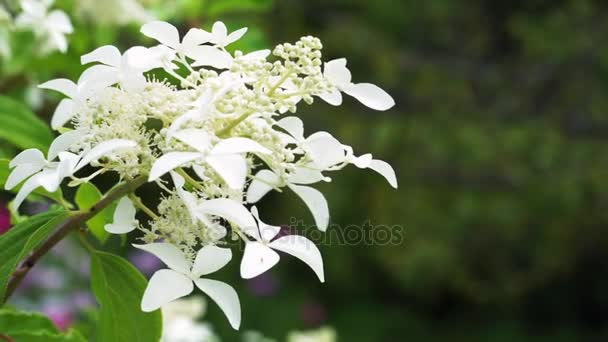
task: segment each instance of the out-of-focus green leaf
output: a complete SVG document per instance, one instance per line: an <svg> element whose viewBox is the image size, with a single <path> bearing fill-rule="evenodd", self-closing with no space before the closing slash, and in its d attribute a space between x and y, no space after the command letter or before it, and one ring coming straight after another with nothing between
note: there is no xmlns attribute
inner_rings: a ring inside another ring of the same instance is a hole
<svg viewBox="0 0 608 342"><path fill-rule="evenodd" d="M225 0L221 1L215 1L210 3L208 8L207 13L209 17L216 17L232 12L239 12L243 11L252 12L258 12L265 11L271 8L273 1L271 0Z"/></svg>
<svg viewBox="0 0 608 342"><path fill-rule="evenodd" d="M94 217L87 221L87 225L92 234L102 243L106 242L110 234L106 232L104 228L105 224L110 223L112 218L115 207L114 204L107 207ZM102 198L102 194L92 183L84 183L79 186L75 196L75 201L79 209L83 210L92 206Z"/></svg>
<svg viewBox="0 0 608 342"><path fill-rule="evenodd" d="M68 213L62 209L55 210L36 215L14 226L7 232L0 236L0 260L3 260L0 264L0 298L4 298L7 284L19 261L40 244L53 230L56 226L68 216Z"/></svg>
<svg viewBox="0 0 608 342"><path fill-rule="evenodd" d="M95 250L91 255L91 286L94 294L100 306L99 317L97 328L97 341L138 342L158 341L161 335L162 327L162 320L160 310L148 313L141 310L140 303L147 284L146 280L136 268L119 256Z"/></svg>
<svg viewBox="0 0 608 342"><path fill-rule="evenodd" d="M0 138L5 140L16 146L24 149L31 148L36 148L45 151L53 140L53 135L48 125L41 120L31 111L24 105L6 96L0 95L0 129Z"/></svg>
<svg viewBox="0 0 608 342"><path fill-rule="evenodd" d="M9 309L0 309L0 334L10 337L13 341L26 342L82 342L86 341L82 335L77 331L72 329L65 333L60 333L51 321L44 315L34 312L26 312L16 311Z"/></svg>

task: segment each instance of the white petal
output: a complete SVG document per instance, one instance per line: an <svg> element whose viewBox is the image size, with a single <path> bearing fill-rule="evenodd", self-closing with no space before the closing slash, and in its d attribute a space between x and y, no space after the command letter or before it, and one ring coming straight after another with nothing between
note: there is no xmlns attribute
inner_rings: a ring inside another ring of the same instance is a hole
<svg viewBox="0 0 608 342"><path fill-rule="evenodd" d="M198 46L188 49L188 57L192 58L195 62L191 65L196 67L201 66L209 66L220 69L224 69L229 68L232 63L232 58L230 54L217 48L213 46L203 45L205 46Z"/></svg>
<svg viewBox="0 0 608 342"><path fill-rule="evenodd" d="M322 257L320 252L316 245L312 241L301 235L290 235L288 236L284 236L270 243L269 247L289 254L305 262L316 274L321 282L325 282Z"/></svg>
<svg viewBox="0 0 608 342"><path fill-rule="evenodd" d="M75 104L73 100L69 99L64 99L60 101L60 102L54 112L53 116L51 120L51 127L56 130L57 129L64 126L68 122L71 120L75 113Z"/></svg>
<svg viewBox="0 0 608 342"><path fill-rule="evenodd" d="M304 128L302 120L300 118L293 116L289 116L291 117L286 117L278 121L276 125L282 128L295 138L296 140L300 141L304 141Z"/></svg>
<svg viewBox="0 0 608 342"><path fill-rule="evenodd" d="M158 55L154 53L154 50L141 46L134 46L125 51L121 59L121 64L125 63L132 68L145 72L155 68L161 67L161 63L159 60Z"/></svg>
<svg viewBox="0 0 608 342"><path fill-rule="evenodd" d="M114 151L128 149L136 147L137 145L134 141L123 139L113 139L111 140L105 141L98 144L87 153L83 157L78 164L75 169L78 170L92 162Z"/></svg>
<svg viewBox="0 0 608 342"><path fill-rule="evenodd" d="M161 176L174 169L189 162L201 157L201 154L198 152L171 152L163 155L155 161L150 171L149 178L150 182L155 180L161 177Z"/></svg>
<svg viewBox="0 0 608 342"><path fill-rule="evenodd" d="M342 144L330 134L326 132L317 132L308 137L302 147L303 147L310 156L316 166L322 170L342 162L345 160L346 155Z"/></svg>
<svg viewBox="0 0 608 342"><path fill-rule="evenodd" d="M173 48L177 48L179 44L179 33L177 29L172 25L166 22L160 21L153 21L143 25L140 31L145 35L156 40L165 45Z"/></svg>
<svg viewBox="0 0 608 342"><path fill-rule="evenodd" d="M73 33L73 27L68 16L64 12L60 10L54 10L49 13L46 19L48 25L52 27L53 29L58 31L62 33Z"/></svg>
<svg viewBox="0 0 608 342"><path fill-rule="evenodd" d="M367 168L369 168L375 171L384 177L389 183L393 188L397 188L398 185L395 173L392 167L387 163L381 160L372 160Z"/></svg>
<svg viewBox="0 0 608 342"><path fill-rule="evenodd" d="M184 129L174 133L173 137L179 140L200 152L205 152L209 147L211 142L211 138L208 132L202 129Z"/></svg>
<svg viewBox="0 0 608 342"><path fill-rule="evenodd" d="M46 164L46 160L42 152L37 149L31 148L21 152L11 160L9 164L9 168L13 168L18 165L25 164L33 164L42 166Z"/></svg>
<svg viewBox="0 0 608 342"><path fill-rule="evenodd" d="M358 157L353 157L351 163L352 163L359 168L368 168L370 164L372 161L372 155L368 153L368 154L363 155Z"/></svg>
<svg viewBox="0 0 608 342"><path fill-rule="evenodd" d="M255 203L261 199L265 195L275 187L279 185L279 177L273 172L269 170L260 170L254 177L254 179L249 186L247 192L247 203Z"/></svg>
<svg viewBox="0 0 608 342"><path fill-rule="evenodd" d="M342 87L346 86L350 84L352 79L352 75L346 66L347 62L346 58L340 58L325 63L324 72L324 76L329 82L338 87Z"/></svg>
<svg viewBox="0 0 608 342"><path fill-rule="evenodd" d="M301 186L290 184L289 186L305 203L311 212L314 218L317 228L322 231L326 231L329 221L329 211L326 199L321 192L313 188L305 186Z"/></svg>
<svg viewBox="0 0 608 342"><path fill-rule="evenodd" d="M36 175L27 180L21 187L15 198L12 203L12 207L13 211L17 212L19 207L28 195L34 190L40 186L38 179L37 179Z"/></svg>
<svg viewBox="0 0 608 342"><path fill-rule="evenodd" d="M237 225L245 233L259 240L259 234L255 220L248 210L240 203L234 200L223 198L218 199L213 199L202 202L197 209L203 214L219 216Z"/></svg>
<svg viewBox="0 0 608 342"><path fill-rule="evenodd" d="M78 82L80 88L80 98L87 98L93 95L97 91L118 83L120 80L120 70L116 67L103 64L95 64L86 69L80 76Z"/></svg>
<svg viewBox="0 0 608 342"><path fill-rule="evenodd" d="M214 245L207 245L199 250L195 259L192 271L192 276L197 278L217 271L225 266L232 259L232 251L228 248L221 248Z"/></svg>
<svg viewBox="0 0 608 342"><path fill-rule="evenodd" d="M207 43L212 39L212 35L210 33L198 28L191 28L182 39L182 46L186 49Z"/></svg>
<svg viewBox="0 0 608 342"><path fill-rule="evenodd" d="M395 104L395 102L389 94L382 89L375 85L367 83L362 83L349 86L343 89L344 92L353 97L369 108L380 111L384 111L392 108Z"/></svg>
<svg viewBox="0 0 608 342"><path fill-rule="evenodd" d="M172 301L190 294L193 290L193 281L184 275L172 270L163 269L158 271L152 276L144 293L141 304L142 311L147 312L151 312Z"/></svg>
<svg viewBox="0 0 608 342"><path fill-rule="evenodd" d="M296 165L294 172L289 175L288 180L290 183L301 184L313 184L327 179L319 170L317 170L304 167L297 167Z"/></svg>
<svg viewBox="0 0 608 342"><path fill-rule="evenodd" d="M281 226L275 226L269 225L265 223L259 218L259 214L257 209L254 205L251 209L251 212L258 222L258 226L260 234L262 241L266 243L270 241L274 238L279 234L281 230Z"/></svg>
<svg viewBox="0 0 608 342"><path fill-rule="evenodd" d="M263 50L255 51L247 54L242 57L249 60L262 60L266 58L271 54L271 50L267 49L265 49Z"/></svg>
<svg viewBox="0 0 608 342"><path fill-rule="evenodd" d="M215 39L225 39L227 36L227 29L226 25L222 22L221 21L217 21L213 24L212 29L212 33Z"/></svg>
<svg viewBox="0 0 608 342"><path fill-rule="evenodd" d="M136 210L133 204L128 197L123 197L118 203L113 216L113 223L104 225L106 231L113 234L122 234L130 232L136 228L136 219L135 221Z"/></svg>
<svg viewBox="0 0 608 342"><path fill-rule="evenodd" d="M38 172L42 169L43 165L29 164L21 164L14 168L6 180L5 185L5 189L9 190L13 188L27 178Z"/></svg>
<svg viewBox="0 0 608 342"><path fill-rule="evenodd" d="M133 246L140 249L148 252L154 255L166 264L171 269L184 274L190 274L190 270L191 266L180 249L173 244L160 242L161 243L153 243L142 245L133 244Z"/></svg>
<svg viewBox="0 0 608 342"><path fill-rule="evenodd" d="M246 33L248 29L246 27L237 30L229 34L226 39L225 45L227 45L232 43L240 39Z"/></svg>
<svg viewBox="0 0 608 342"><path fill-rule="evenodd" d="M272 152L255 141L247 138L236 137L234 138L229 138L221 141L215 145L211 152L214 155L230 154L245 153L249 152L254 153L269 154Z"/></svg>
<svg viewBox="0 0 608 342"><path fill-rule="evenodd" d="M236 330L240 327L241 319L241 310L239 298L235 290L230 286L222 282L208 279L199 279L194 281L199 289L210 297L221 309L228 319L231 326Z"/></svg>
<svg viewBox="0 0 608 342"><path fill-rule="evenodd" d="M245 279L251 279L267 271L279 262L280 256L270 248L259 242L247 242L245 248L240 267L241 277Z"/></svg>
<svg viewBox="0 0 608 342"><path fill-rule="evenodd" d="M333 90L335 91L319 94L318 96L326 102L330 104L330 105L337 106L341 105L343 101L341 92L338 90Z"/></svg>
<svg viewBox="0 0 608 342"><path fill-rule="evenodd" d="M114 46L110 45L106 45L98 48L87 54L81 56L81 64L87 64L93 62L99 62L110 66L119 67L121 64L121 54L119 50Z"/></svg>
<svg viewBox="0 0 608 342"><path fill-rule="evenodd" d="M48 151L48 160L51 161L55 159L59 154L61 152L65 151L83 136L80 131L72 130L64 133L55 138L51 144Z"/></svg>
<svg viewBox="0 0 608 342"><path fill-rule="evenodd" d="M246 182L247 168L247 162L244 156L234 154L230 155L208 156L205 160L220 176L230 188L238 190L243 188Z"/></svg>
<svg viewBox="0 0 608 342"><path fill-rule="evenodd" d="M72 81L68 79L60 78L61 79L56 79L48 81L38 85L39 88L52 90L60 92L67 96L71 98L75 97L77 92L77 85Z"/></svg>

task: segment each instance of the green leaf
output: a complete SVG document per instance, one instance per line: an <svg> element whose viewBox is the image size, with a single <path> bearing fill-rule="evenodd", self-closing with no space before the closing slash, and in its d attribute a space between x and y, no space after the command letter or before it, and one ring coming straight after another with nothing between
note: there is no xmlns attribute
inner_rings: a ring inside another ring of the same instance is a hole
<svg viewBox="0 0 608 342"><path fill-rule="evenodd" d="M0 309L0 332L8 334L25 331L36 331L43 330L55 333L58 332L53 323L45 316L39 313L33 312L22 312L9 309Z"/></svg>
<svg viewBox="0 0 608 342"><path fill-rule="evenodd" d="M46 331L34 331L24 332L26 331L11 334L7 335L15 341L24 342L86 342L86 339L77 331L73 329L69 329L66 333L62 334L58 333L53 333Z"/></svg>
<svg viewBox="0 0 608 342"><path fill-rule="evenodd" d="M3 125L0 125L0 138L6 140L14 145L23 149L35 148L46 151L53 139L53 134L47 124L40 119L25 105L6 96L0 95L0 121Z"/></svg>
<svg viewBox="0 0 608 342"><path fill-rule="evenodd" d="M56 226L69 215L63 208L36 215L14 226L5 233L0 236L0 266L0 303L4 297L7 284L19 261L40 244L52 231Z"/></svg>
<svg viewBox="0 0 608 342"><path fill-rule="evenodd" d="M104 209L99 213L89 220L87 221L87 225L92 234L103 244L109 238L109 233L105 231L104 226L112 221L114 212L116 205L112 204ZM102 193L91 183L82 183L78 188L75 197L75 201L79 209L86 210L99 201L102 197Z"/></svg>
<svg viewBox="0 0 608 342"><path fill-rule="evenodd" d="M140 342L157 341L161 338L162 322L160 310L147 313L141 310L140 303L147 284L146 280L136 268L119 256L95 250L91 255L91 286L94 294L100 306L99 317L97 328L97 341L130 342Z"/></svg>
<svg viewBox="0 0 608 342"><path fill-rule="evenodd" d="M273 2L272 0L225 0L221 1L215 1L210 3L207 11L208 11L207 15L210 17L217 17L223 15L227 13L236 12L261 12L269 10L272 6Z"/></svg>
<svg viewBox="0 0 608 342"><path fill-rule="evenodd" d="M78 332L74 330L70 330L64 334L60 333L51 321L45 316L39 313L18 311L7 309L0 309L0 334L10 337L13 341L28 342L84 342L84 337Z"/></svg>

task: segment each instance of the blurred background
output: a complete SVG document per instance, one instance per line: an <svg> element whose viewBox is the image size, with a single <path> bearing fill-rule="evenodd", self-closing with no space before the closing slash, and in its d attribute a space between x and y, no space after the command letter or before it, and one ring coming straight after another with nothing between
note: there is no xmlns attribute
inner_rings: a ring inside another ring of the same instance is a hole
<svg viewBox="0 0 608 342"><path fill-rule="evenodd" d="M288 257L274 270L248 282L238 280L238 262L218 273L238 289L243 307L243 330L254 330L281 341L288 331L332 326L340 341L605 341L608 337L608 127L608 2L597 0L418 1L412 0L272 0L140 1L149 14L179 26L182 33L190 27L209 28L215 20L225 21L231 30L247 25L251 30L234 48L249 51L295 40L310 33L324 42L324 60L346 56L355 81L379 84L395 98L397 105L387 112L374 112L348 97L338 109L319 101L312 106L300 106L298 114L307 124L306 131L327 130L360 153L369 152L393 165L400 187L395 191L377 174L350 167L318 187L327 197L332 217L327 239L320 246L325 262L327 283L321 285L303 263ZM118 24L81 12L85 1L55 1L57 6L67 11L75 25L67 53L34 58L19 58L35 47L13 43L12 57L3 59L0 92L26 104L47 121L59 98L51 94L37 95L33 85L53 77L76 78L83 68L78 63L79 56L102 44L113 44L123 48L138 44L153 44L138 33L139 23ZM85 324L87 318L70 308L75 306L74 288L78 288L80 308L94 303L87 295L86 266L64 264L50 256L32 277L47 281L31 281L31 288L23 290L19 305L38 310L63 311L67 324ZM274 193L261 205L267 222L303 227L294 218L312 225L310 213L294 195ZM211 305L205 318L224 341L239 341L219 310ZM154 261L137 254L127 254L145 273L154 268ZM72 259L87 262L79 246L66 244L57 253L74 253ZM10 157L18 150L6 142L1 153ZM79 283L62 275L74 272L82 275ZM388 241L372 230L378 229L392 237ZM110 248L132 252L118 243ZM45 285L46 298L26 294L40 294Z"/></svg>

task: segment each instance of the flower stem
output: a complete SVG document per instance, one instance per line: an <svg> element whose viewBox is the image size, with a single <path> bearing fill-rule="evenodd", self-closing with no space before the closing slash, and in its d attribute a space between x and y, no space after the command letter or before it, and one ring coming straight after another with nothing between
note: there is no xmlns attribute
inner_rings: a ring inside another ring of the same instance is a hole
<svg viewBox="0 0 608 342"><path fill-rule="evenodd" d="M80 228L87 221L98 214L105 208L118 199L134 191L147 181L147 175L142 175L115 188L108 193L96 203L86 210L74 212L61 223L53 234L41 245L30 254L13 273L12 277L7 286L6 294L3 303L11 296L22 280L29 271L36 263L44 255L72 231Z"/></svg>
<svg viewBox="0 0 608 342"><path fill-rule="evenodd" d="M205 191L205 190L198 181L197 181L188 174L181 168L178 168L174 170L185 179L188 183L196 188L201 191Z"/></svg>
<svg viewBox="0 0 608 342"><path fill-rule="evenodd" d="M137 196L133 193L132 193L128 195L130 196L129 197L134 204L151 218L156 220L160 217L157 215L149 208L142 202L141 198Z"/></svg>

